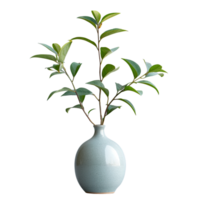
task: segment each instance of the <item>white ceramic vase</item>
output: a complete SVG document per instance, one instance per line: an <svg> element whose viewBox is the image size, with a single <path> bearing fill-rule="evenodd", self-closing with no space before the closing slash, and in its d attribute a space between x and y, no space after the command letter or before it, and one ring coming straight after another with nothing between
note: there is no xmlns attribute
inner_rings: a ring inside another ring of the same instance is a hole
<svg viewBox="0 0 200 200"><path fill-rule="evenodd" d="M84 194L101 195L105 195L116 194L118 190L122 187L126 179L128 171L128 160L126 152L122 145L108 136L106 129L107 129L108 125L106 124L102 125L99 124L95 125L91 125L92 129L92 135L87 139L82 142L77 148L73 157L72 166L73 164L73 173L75 181L80 189Z"/></svg>

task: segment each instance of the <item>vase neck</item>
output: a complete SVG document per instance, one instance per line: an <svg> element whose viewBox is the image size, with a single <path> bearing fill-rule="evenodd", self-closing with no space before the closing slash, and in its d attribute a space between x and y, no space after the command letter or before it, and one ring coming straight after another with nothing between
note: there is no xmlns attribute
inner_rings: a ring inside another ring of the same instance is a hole
<svg viewBox="0 0 200 200"><path fill-rule="evenodd" d="M104 130L105 130L105 125L94 125L95 132L94 133L93 137L106 137Z"/></svg>

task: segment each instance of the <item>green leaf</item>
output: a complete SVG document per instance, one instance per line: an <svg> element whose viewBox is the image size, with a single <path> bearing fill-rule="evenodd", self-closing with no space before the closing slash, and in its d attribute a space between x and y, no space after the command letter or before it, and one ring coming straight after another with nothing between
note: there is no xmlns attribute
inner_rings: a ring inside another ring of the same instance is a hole
<svg viewBox="0 0 200 200"><path fill-rule="evenodd" d="M92 92L85 88L78 88L76 91L79 97L79 99L82 103L84 100L86 95L91 95L92 93ZM75 91L72 90L70 91L65 92L62 96L71 96L72 94L72 96L76 95Z"/></svg>
<svg viewBox="0 0 200 200"><path fill-rule="evenodd" d="M140 58L140 59L142 62L145 68L145 72L149 72L149 70L153 64L152 62L147 61L147 59L145 58Z"/></svg>
<svg viewBox="0 0 200 200"><path fill-rule="evenodd" d="M163 73L151 72L147 74L146 77L150 77L153 76L158 75L162 77L165 75Z"/></svg>
<svg viewBox="0 0 200 200"><path fill-rule="evenodd" d="M49 71L53 71L54 70L58 72L59 72L60 66L60 64L52 63L51 62L51 66L44 67L43 69Z"/></svg>
<svg viewBox="0 0 200 200"><path fill-rule="evenodd" d="M143 93L142 91L138 90L135 89L130 86L125 86L124 92L125 91L132 91L140 95L144 94Z"/></svg>
<svg viewBox="0 0 200 200"><path fill-rule="evenodd" d="M73 110L71 109L75 109L82 110L81 105L78 103L75 104L71 106L67 107L66 106L63 110L64 113L65 111L65 114L71 114L69 113ZM83 108L86 108L85 105L86 104L83 104Z"/></svg>
<svg viewBox="0 0 200 200"><path fill-rule="evenodd" d="M130 83L128 82L127 82L122 85L122 83L118 82L113 82L114 86L115 93L118 93L119 91L124 90L124 88Z"/></svg>
<svg viewBox="0 0 200 200"><path fill-rule="evenodd" d="M106 115L110 114L111 112L118 108L120 109L122 107L120 106L109 105L107 110L107 114Z"/></svg>
<svg viewBox="0 0 200 200"><path fill-rule="evenodd" d="M65 107L63 110L64 113L66 114L70 114L71 110L72 111L71 107Z"/></svg>
<svg viewBox="0 0 200 200"><path fill-rule="evenodd" d="M101 47L101 56L102 60L107 56L116 51L119 47L118 47L111 49L110 49L106 47Z"/></svg>
<svg viewBox="0 0 200 200"><path fill-rule="evenodd" d="M91 11L93 15L96 20L96 21L98 24L101 18L101 14L97 11L93 11L95 10Z"/></svg>
<svg viewBox="0 0 200 200"><path fill-rule="evenodd" d="M97 49L97 46L95 42L90 40L90 39L83 37L77 37L70 39L73 40L77 40L77 39L86 41L90 43L96 47Z"/></svg>
<svg viewBox="0 0 200 200"><path fill-rule="evenodd" d="M46 66L48 67L43 67L43 70L48 71L53 71L53 67L51 66Z"/></svg>
<svg viewBox="0 0 200 200"><path fill-rule="evenodd" d="M155 65L153 65L149 70L149 72L162 72L167 73L167 72L163 70L161 65L157 64Z"/></svg>
<svg viewBox="0 0 200 200"><path fill-rule="evenodd" d="M87 96L93 96L93 95L95 92L89 88L85 87L77 87L76 90L77 93L79 98L82 103L85 103L87 99Z"/></svg>
<svg viewBox="0 0 200 200"><path fill-rule="evenodd" d="M62 95L60 96L73 96L77 94L73 91L68 91L66 92Z"/></svg>
<svg viewBox="0 0 200 200"><path fill-rule="evenodd" d="M132 71L134 78L136 78L140 75L141 71L140 67L137 63L133 61L128 59L123 59L122 57L122 61L123 60L128 64Z"/></svg>
<svg viewBox="0 0 200 200"><path fill-rule="evenodd" d="M147 71L150 73L146 75L148 76L145 77L155 76L153 75L159 75L155 72L162 72L167 73L167 72L163 70L161 65L157 64L156 64L152 66L150 63L146 62L145 61L144 59L145 65L146 63Z"/></svg>
<svg viewBox="0 0 200 200"><path fill-rule="evenodd" d="M122 83L118 82L113 82L114 86L115 93L116 93L120 91L122 87Z"/></svg>
<svg viewBox="0 0 200 200"><path fill-rule="evenodd" d="M60 72L60 65L53 65L52 69L53 67L56 71Z"/></svg>
<svg viewBox="0 0 200 200"><path fill-rule="evenodd" d="M91 108L87 110L87 114L90 115L96 110L98 110L98 108Z"/></svg>
<svg viewBox="0 0 200 200"><path fill-rule="evenodd" d="M138 116L138 111L136 105L135 106L134 101L133 103L130 99L126 98L119 98L115 101L119 101L123 103L127 106L128 106L131 111L133 115L134 116Z"/></svg>
<svg viewBox="0 0 200 200"><path fill-rule="evenodd" d="M115 67L115 66L111 64L108 64L103 68L102 73L102 77L104 78L111 73L112 73L118 70L119 68L120 67L116 68Z"/></svg>
<svg viewBox="0 0 200 200"><path fill-rule="evenodd" d="M85 95L81 95L80 94L79 99L81 102L81 103L85 103L87 100L87 96Z"/></svg>
<svg viewBox="0 0 200 200"><path fill-rule="evenodd" d="M41 58L50 60L55 61L56 61L56 59L53 55L45 54L37 54L39 55L35 55L30 58Z"/></svg>
<svg viewBox="0 0 200 200"><path fill-rule="evenodd" d="M55 90L51 90L47 95L45 99L45 102L49 102L56 94L55 95Z"/></svg>
<svg viewBox="0 0 200 200"><path fill-rule="evenodd" d="M87 16L81 16L77 18L82 19L88 22L94 26L96 30L97 21L91 17Z"/></svg>
<svg viewBox="0 0 200 200"><path fill-rule="evenodd" d="M102 18L101 23L109 19L110 18L111 18L121 13L110 13L106 15Z"/></svg>
<svg viewBox="0 0 200 200"><path fill-rule="evenodd" d="M73 77L75 77L79 69L82 64L83 63L79 63L73 62L70 66L71 74L72 72Z"/></svg>
<svg viewBox="0 0 200 200"><path fill-rule="evenodd" d="M161 92L157 84L152 81L148 80L138 80L138 81L134 83L134 85L138 85L139 84L144 85L151 88L152 89L153 89L156 94L156 96L161 96Z"/></svg>
<svg viewBox="0 0 200 200"><path fill-rule="evenodd" d="M149 70L153 64L152 62L146 61L145 64L144 68L145 66L145 72L149 72Z"/></svg>
<svg viewBox="0 0 200 200"><path fill-rule="evenodd" d="M97 87L103 91L106 95L107 96L109 96L109 90L105 88L105 87L101 81L99 80L95 80L87 83L87 84L93 85Z"/></svg>
<svg viewBox="0 0 200 200"><path fill-rule="evenodd" d="M67 86L63 86L61 87L57 89L56 88L55 94L57 94L69 91L71 92L75 92L73 91L75 90Z"/></svg>
<svg viewBox="0 0 200 200"><path fill-rule="evenodd" d="M52 45L54 50L59 54L59 53L61 49L60 45L56 43L53 43Z"/></svg>
<svg viewBox="0 0 200 200"><path fill-rule="evenodd" d="M122 84L119 82L113 82L114 86L115 94L118 93L117 95L119 96L124 93L124 88L131 82L127 82L123 84ZM106 98L104 105L105 106L107 106L110 101L110 99Z"/></svg>
<svg viewBox="0 0 200 200"><path fill-rule="evenodd" d="M70 108L75 109L82 110L81 105L78 103L73 104L75 105L70 106ZM86 108L85 105L86 104L83 104L83 108Z"/></svg>
<svg viewBox="0 0 200 200"><path fill-rule="evenodd" d="M92 95L93 93L89 90L85 88L79 88L76 90L79 96L86 95Z"/></svg>
<svg viewBox="0 0 200 200"><path fill-rule="evenodd" d="M57 52L50 46L42 43L38 43L45 47L49 50L56 54L57 56Z"/></svg>
<svg viewBox="0 0 200 200"><path fill-rule="evenodd" d="M106 31L102 34L101 33L100 39L102 39L110 35L121 32L125 31L127 31L122 29L116 28L115 29L111 29Z"/></svg>
<svg viewBox="0 0 200 200"><path fill-rule="evenodd" d="M63 63L67 54L72 43L72 41L69 42L62 46L62 47L59 54L59 61Z"/></svg>
<svg viewBox="0 0 200 200"><path fill-rule="evenodd" d="M55 72L51 73L49 78L50 78L55 75L64 74L64 72L60 71L62 72Z"/></svg>
<svg viewBox="0 0 200 200"><path fill-rule="evenodd" d="M61 93L68 91L73 92L75 93L73 89L67 86L64 86L55 90L51 90L47 95L45 99L45 102L49 102L56 94Z"/></svg>
<svg viewBox="0 0 200 200"><path fill-rule="evenodd" d="M166 74L160 73L158 73L158 77L161 78L165 78L167 76L165 75L170 75L170 73L167 69Z"/></svg>

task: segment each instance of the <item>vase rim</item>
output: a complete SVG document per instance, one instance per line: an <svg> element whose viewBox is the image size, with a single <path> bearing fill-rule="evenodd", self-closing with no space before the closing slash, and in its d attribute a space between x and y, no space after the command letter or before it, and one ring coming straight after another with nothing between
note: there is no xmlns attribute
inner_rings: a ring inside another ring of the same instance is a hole
<svg viewBox="0 0 200 200"><path fill-rule="evenodd" d="M98 125L92 125L95 127L105 127L105 125L100 125L96 124Z"/></svg>

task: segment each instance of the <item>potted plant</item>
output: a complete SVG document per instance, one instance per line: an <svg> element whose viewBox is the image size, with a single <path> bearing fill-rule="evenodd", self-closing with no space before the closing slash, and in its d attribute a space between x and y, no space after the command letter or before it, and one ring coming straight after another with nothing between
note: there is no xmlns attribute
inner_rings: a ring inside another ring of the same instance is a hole
<svg viewBox="0 0 200 200"><path fill-rule="evenodd" d="M159 92L155 85L145 79L151 76L159 76L163 77L166 72L162 68L162 66L158 64L152 65L144 60L147 69L146 73L141 75L141 68L137 63L129 59L121 58L129 66L134 78L124 85L116 83L116 95L109 99L109 90L104 86L103 81L107 77L118 70L114 65L110 64L103 66L103 62L106 57L115 52L119 48L100 47L100 43L104 38L116 33L122 32L126 31L118 28L111 29L104 32L100 35L99 30L107 20L119 14L120 13L110 13L101 18L101 14L96 11L92 11L93 17L85 16L77 17L90 23L96 30L98 39L96 43L85 37L74 37L61 47L58 43L53 43L52 47L45 44L41 44L49 50L54 53L54 55L42 54L32 56L32 58L41 58L51 60L56 63L46 69L54 72L49 76L51 77L55 75L66 75L71 82L71 86L54 91L49 95L48 100L56 93L63 92L62 96L73 95L77 97L79 103L72 107L66 109L67 114L71 108L77 108L82 110L90 122L94 126L95 132L92 138L81 145L77 152L75 160L75 171L78 182L85 192L90 193L98 193L102 194L109 193L113 193L121 183L124 177L126 165L125 157L121 147L113 141L107 138L104 132L106 117L116 109L121 107L112 103L121 101L127 104L133 111L136 115L136 110L130 101L121 97L122 94L127 91L132 91L138 95L142 95L142 91L134 89L134 84L145 84L155 89L159 95ZM99 92L97 96L91 91L84 87L76 88L74 80L82 64L74 62L70 65L71 76L64 65L65 58L69 50L73 40L83 40L89 43L95 47L95 51L98 51L99 69L99 80L93 80L86 83L95 86ZM86 95L93 95L98 102L100 121L99 125L94 124L88 113L95 109L91 108L87 112L84 106L84 102ZM102 94L107 96L106 108L103 112L101 98Z"/></svg>

